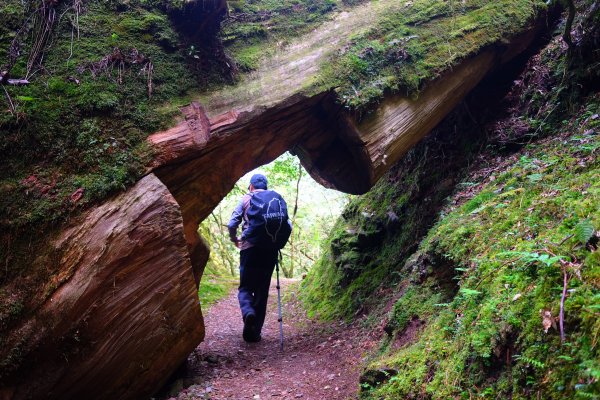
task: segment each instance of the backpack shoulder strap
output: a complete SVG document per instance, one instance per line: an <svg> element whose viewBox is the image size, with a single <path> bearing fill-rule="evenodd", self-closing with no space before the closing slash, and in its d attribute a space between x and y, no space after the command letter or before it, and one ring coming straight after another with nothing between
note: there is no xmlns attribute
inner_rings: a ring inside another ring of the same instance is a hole
<svg viewBox="0 0 600 400"><path fill-rule="evenodd" d="M245 194L242 198L242 212L244 219L247 219L247 212L250 207L252 196L253 198L253 192L250 192Z"/></svg>

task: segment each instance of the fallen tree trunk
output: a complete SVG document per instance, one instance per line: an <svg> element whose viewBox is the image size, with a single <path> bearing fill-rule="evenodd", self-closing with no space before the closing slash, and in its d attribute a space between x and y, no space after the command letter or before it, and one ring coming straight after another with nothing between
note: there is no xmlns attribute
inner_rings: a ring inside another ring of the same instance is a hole
<svg viewBox="0 0 600 400"><path fill-rule="evenodd" d="M163 181L180 204L185 226L185 233L196 275L201 275L207 255L197 233L198 225L233 187L236 181L248 171L273 160L288 150L297 155L309 173L325 186L349 193L360 194L369 190L386 171L439 123L488 74L511 60L529 46L541 28L539 23L505 44L492 46L473 57L465 60L430 84L416 98L397 95L386 98L368 118L360 119L339 105L333 92L327 91L307 97L302 91L274 103L270 96L256 99L256 104L236 103L236 99L227 99L227 104L235 108L215 116L213 110L223 111L222 93L205 99L206 107L195 103L183 109L184 121L167 131L154 134L147 139L157 154L149 168Z"/></svg>
<svg viewBox="0 0 600 400"><path fill-rule="evenodd" d="M203 338L204 328L187 248L183 236L183 224L178 205L166 188L154 175L148 175L129 190L82 216L53 243L53 252L37 262L44 263L54 260L61 268L42 291L51 294L38 310L7 338L3 338L11 351L3 356L3 377L8 384L0 388L0 399L137 399L152 396ZM5 365L10 360L16 365Z"/></svg>

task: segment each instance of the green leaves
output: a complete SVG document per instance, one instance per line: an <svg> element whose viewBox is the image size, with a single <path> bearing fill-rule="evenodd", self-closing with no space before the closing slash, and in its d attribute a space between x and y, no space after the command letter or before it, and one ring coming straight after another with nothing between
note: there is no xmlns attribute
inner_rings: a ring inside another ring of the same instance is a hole
<svg viewBox="0 0 600 400"><path fill-rule="evenodd" d="M532 174L527 176L528 180L533 183L541 181L543 179L543 175L538 173L534 174Z"/></svg>
<svg viewBox="0 0 600 400"><path fill-rule="evenodd" d="M537 262L549 267L565 257L559 256L552 256L546 253L540 254L536 252L527 252L509 251L500 253L499 256L511 256L515 255L519 257L518 259L523 262L527 264L531 264Z"/></svg>
<svg viewBox="0 0 600 400"><path fill-rule="evenodd" d="M461 288L460 291L465 297L472 297L481 294L481 292L477 290L466 288Z"/></svg>
<svg viewBox="0 0 600 400"><path fill-rule="evenodd" d="M586 219L581 221L576 225L574 229L575 233L575 239L584 245L591 239L595 232L594 227L592 223L589 219Z"/></svg>
<svg viewBox="0 0 600 400"><path fill-rule="evenodd" d="M542 370L545 368L545 364L541 361L533 358L528 357L524 355L515 355L514 358L537 369Z"/></svg>

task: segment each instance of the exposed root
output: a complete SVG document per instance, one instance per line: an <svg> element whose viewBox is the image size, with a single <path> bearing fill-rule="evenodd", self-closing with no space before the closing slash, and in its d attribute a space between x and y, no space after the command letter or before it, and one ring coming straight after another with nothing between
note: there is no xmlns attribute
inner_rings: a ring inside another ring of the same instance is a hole
<svg viewBox="0 0 600 400"><path fill-rule="evenodd" d="M4 86L3 84L2 87L4 91L9 106L9 110L12 116L14 116L16 113L16 107L12 100L12 99L10 95Z"/></svg>
<svg viewBox="0 0 600 400"><path fill-rule="evenodd" d="M571 32L576 12L576 8L573 0L562 0L566 3L568 10L568 14L563 35L563 39L570 49L573 47L573 41L571 36Z"/></svg>
<svg viewBox="0 0 600 400"><path fill-rule="evenodd" d="M56 7L58 4L58 0L42 0L39 6L34 13L33 19L34 25L33 42L27 63L26 74L26 79L28 79L32 76L34 68L41 64L41 60L43 57L43 52L51 35L54 24L56 20Z"/></svg>
<svg viewBox="0 0 600 400"><path fill-rule="evenodd" d="M111 53L105 56L99 61L89 63L78 67L78 73L84 73L87 69L94 78L105 73L110 75L116 66L119 72L118 79L119 83L122 83L122 73L127 65L140 65L149 62L149 60L135 48L130 49L128 52L124 52L116 46Z"/></svg>
<svg viewBox="0 0 600 400"><path fill-rule="evenodd" d="M568 275L565 267L563 265L563 287L560 305L559 321L560 335L561 343L565 343L564 319L564 305L567 293L568 279Z"/></svg>
<svg viewBox="0 0 600 400"><path fill-rule="evenodd" d="M78 73L83 74L87 69L94 78L100 75L105 74L111 77L115 67L117 70L117 75L116 79L118 84L123 84L124 75L127 68L136 65L143 65L139 73L145 75L147 82L147 90L148 98L152 97L154 87L153 82L154 66L151 60L134 48L130 49L129 51L125 52L117 47L115 47L112 52L98 61L79 66L77 69Z"/></svg>
<svg viewBox="0 0 600 400"><path fill-rule="evenodd" d="M67 57L67 62L72 58L73 54L73 50L75 35L76 31L76 36L78 41L80 38L79 21L79 17L82 12L83 4L82 0L74 0L72 5L70 9L74 11L74 19L71 19L71 23L72 27L71 32L70 53L68 59Z"/></svg>
<svg viewBox="0 0 600 400"><path fill-rule="evenodd" d="M147 94L149 99L153 98L152 97L153 89L153 75L154 67L152 62L148 61L142 69L141 72L142 73L146 76L147 80Z"/></svg>

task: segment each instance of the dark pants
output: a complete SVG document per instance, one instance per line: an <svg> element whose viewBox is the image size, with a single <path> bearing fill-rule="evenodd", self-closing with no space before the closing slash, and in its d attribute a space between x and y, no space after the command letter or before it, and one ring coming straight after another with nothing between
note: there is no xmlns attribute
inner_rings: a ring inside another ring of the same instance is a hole
<svg viewBox="0 0 600 400"><path fill-rule="evenodd" d="M265 319L270 281L277 259L278 251L275 249L266 249L254 247L240 251L240 283L238 297L243 319L249 313L253 312L256 316L256 333L260 334Z"/></svg>

